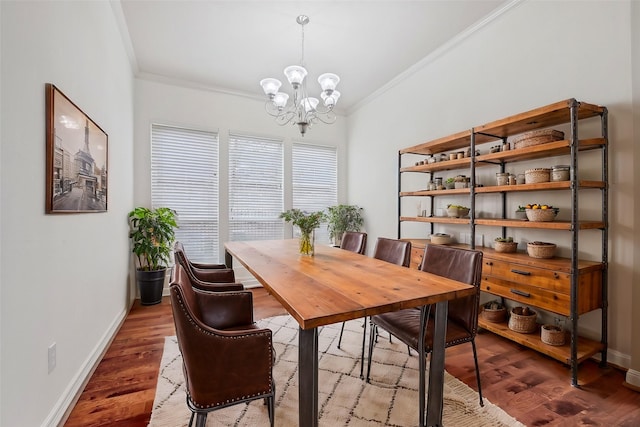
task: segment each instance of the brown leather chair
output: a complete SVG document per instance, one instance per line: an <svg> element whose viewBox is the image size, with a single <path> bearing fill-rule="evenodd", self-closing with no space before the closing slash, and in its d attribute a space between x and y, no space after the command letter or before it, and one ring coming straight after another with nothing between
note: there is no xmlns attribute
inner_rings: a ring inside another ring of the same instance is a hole
<svg viewBox="0 0 640 427"><path fill-rule="evenodd" d="M232 291L243 290L244 286L240 283L235 283L235 275L233 269L228 268L223 264L213 264L192 262L187 258L182 242L176 241L174 245L174 256L176 263L182 266L188 275L193 286L199 289L204 290L217 292L224 291Z"/></svg>
<svg viewBox="0 0 640 427"><path fill-rule="evenodd" d="M456 299L449 302L445 347L449 347L464 343L471 342L474 358L480 405L483 406L480 376L475 341L478 325L478 311L480 291L482 260L482 252L439 245L426 245L421 270L462 282L475 286L476 290L474 295ZM374 329L379 327L387 331L418 352L418 339L420 331L421 313L419 309L412 308L373 316L371 320ZM431 352L433 343L433 333L435 320L432 315L429 314L424 344L426 354ZM367 381L369 381L372 355L375 342L375 335L373 330L370 335Z"/></svg>
<svg viewBox="0 0 640 427"><path fill-rule="evenodd" d="M258 399L265 399L272 427L274 423L274 410L275 386L272 372L274 356L272 344L272 331L268 329L259 329L253 321L252 293L248 291L234 292L206 292L193 287L185 270L176 264L170 287L173 315L179 348L182 355L188 406L192 413L189 426L196 415L196 427L204 427L208 413L221 408Z"/></svg>
<svg viewBox="0 0 640 427"><path fill-rule="evenodd" d="M361 254L364 254L366 249L367 233L361 232L354 232L348 231L343 233L341 244L340 248Z"/></svg>
<svg viewBox="0 0 640 427"><path fill-rule="evenodd" d="M411 242L379 237L377 240L374 252L373 257L387 262L409 268L411 251ZM360 376L363 377L364 357L367 322L368 318L365 316L363 327L362 349L361 360L361 371ZM340 348L345 324L343 321L340 333L337 347Z"/></svg>

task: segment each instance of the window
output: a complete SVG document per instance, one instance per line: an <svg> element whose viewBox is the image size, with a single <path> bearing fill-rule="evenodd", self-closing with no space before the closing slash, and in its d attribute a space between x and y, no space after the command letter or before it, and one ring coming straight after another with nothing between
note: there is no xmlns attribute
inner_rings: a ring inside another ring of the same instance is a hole
<svg viewBox="0 0 640 427"><path fill-rule="evenodd" d="M218 137L217 133L153 124L151 134L151 198L153 207L165 206L177 211L179 227L176 231L176 239L183 243L190 259L202 262L219 262L218 167Z"/></svg>
<svg viewBox="0 0 640 427"><path fill-rule="evenodd" d="M234 134L229 134L229 239L233 241L283 239L284 233L284 225L279 216L283 209L284 200L283 181L283 146L282 141L264 138Z"/></svg>
<svg viewBox="0 0 640 427"><path fill-rule="evenodd" d="M337 153L336 148L299 143L294 143L292 147L292 174L293 208L311 212L324 210L328 207L337 204ZM316 232L316 242L329 243L327 225L323 224Z"/></svg>

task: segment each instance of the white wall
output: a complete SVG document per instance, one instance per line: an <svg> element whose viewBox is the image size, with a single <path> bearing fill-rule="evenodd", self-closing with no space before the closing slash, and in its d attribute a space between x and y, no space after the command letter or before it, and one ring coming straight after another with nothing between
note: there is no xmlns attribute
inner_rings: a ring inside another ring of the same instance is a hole
<svg viewBox="0 0 640 427"><path fill-rule="evenodd" d="M349 115L349 202L364 206L367 215L366 224L371 237L396 235L397 150L554 102L570 98L607 106L609 110L610 144L610 297L609 316L610 360L625 366L629 365L632 341L630 331L634 249L634 156L631 85L630 2L523 1L512 7L467 38L459 40L408 78ZM585 334L599 337L600 311L581 317L581 328ZM581 242L593 242L581 247L581 256L599 258L599 236L581 238ZM599 160L588 158L587 170L599 171ZM486 227L482 231L490 241L500 232ZM427 237L427 226L415 229L413 237ZM545 237L556 241L557 234ZM561 196L549 194L552 199Z"/></svg>
<svg viewBox="0 0 640 427"><path fill-rule="evenodd" d="M158 123L219 132L220 150L219 160L220 182L220 233L221 245L218 251L222 258L224 251L222 245L228 238L228 133L232 131L283 139L285 150L285 171L290 173L291 153L291 142L301 142L338 147L338 202L346 201L346 121L341 115L333 125L317 124L310 128L304 137L300 136L297 126L278 126L265 111L263 100L190 88L176 84L171 84L143 79L136 79L135 111L135 205L150 206L150 129L152 123ZM290 205L290 176L285 176L285 207Z"/></svg>
<svg viewBox="0 0 640 427"><path fill-rule="evenodd" d="M133 84L132 73L110 2L46 1L1 1L2 72L0 85L2 93L0 177L1 189L0 229L2 234L0 249L1 398L2 406L0 425L7 427L56 425L93 364L129 307L127 280L129 256L126 215L133 205ZM45 215L45 85L52 82L109 134L108 170L109 188L108 213ZM54 341L57 345L57 366L51 374L47 374L47 349Z"/></svg>

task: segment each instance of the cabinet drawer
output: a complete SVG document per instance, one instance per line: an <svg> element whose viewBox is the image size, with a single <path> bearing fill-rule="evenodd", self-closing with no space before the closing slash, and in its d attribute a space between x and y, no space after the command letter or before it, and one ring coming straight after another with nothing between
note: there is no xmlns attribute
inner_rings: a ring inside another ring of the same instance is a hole
<svg viewBox="0 0 640 427"><path fill-rule="evenodd" d="M492 276L496 278L525 285L534 284L538 287L568 294L570 293L571 277L569 274L542 268L530 266L487 258L483 262L483 275Z"/></svg>
<svg viewBox="0 0 640 427"><path fill-rule="evenodd" d="M481 290L493 294L512 300L520 302L530 307L537 307L563 315L568 317L570 310L570 295L528 285L511 282L488 276L483 275Z"/></svg>

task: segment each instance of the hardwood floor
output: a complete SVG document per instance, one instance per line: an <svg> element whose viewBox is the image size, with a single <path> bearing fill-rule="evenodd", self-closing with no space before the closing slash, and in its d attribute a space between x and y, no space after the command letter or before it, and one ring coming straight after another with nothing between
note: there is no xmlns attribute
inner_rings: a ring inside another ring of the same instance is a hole
<svg viewBox="0 0 640 427"><path fill-rule="evenodd" d="M571 387L569 369L563 364L485 331L479 334L476 341L481 372L483 395L527 426L640 426L640 394L623 386L624 372L611 367L600 368L596 362L587 361L580 365L579 388ZM165 336L175 335L169 298L165 297L160 305L143 307L136 302L66 421L65 426L111 426L146 427L150 417ZM447 349L446 370L476 390L473 358L470 345L461 345ZM254 289L254 317L258 319L286 313L279 303L263 289Z"/></svg>

